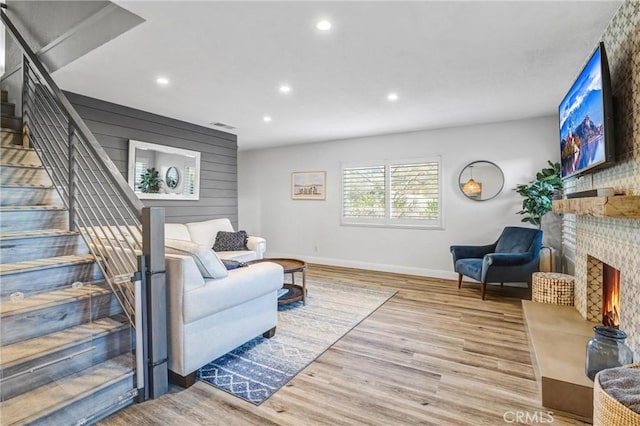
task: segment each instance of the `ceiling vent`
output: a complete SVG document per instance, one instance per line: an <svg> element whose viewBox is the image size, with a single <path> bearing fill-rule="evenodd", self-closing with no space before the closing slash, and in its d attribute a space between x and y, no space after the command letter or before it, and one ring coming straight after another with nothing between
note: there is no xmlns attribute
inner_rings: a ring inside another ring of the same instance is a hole
<svg viewBox="0 0 640 426"><path fill-rule="evenodd" d="M208 123L211 125L229 130L233 130L236 128L233 126L231 126L221 122L214 122L212 123Z"/></svg>

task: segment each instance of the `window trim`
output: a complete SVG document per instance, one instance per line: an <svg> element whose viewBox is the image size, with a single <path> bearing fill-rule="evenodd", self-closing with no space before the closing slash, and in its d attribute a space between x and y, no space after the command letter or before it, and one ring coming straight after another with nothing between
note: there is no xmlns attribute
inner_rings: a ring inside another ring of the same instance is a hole
<svg viewBox="0 0 640 426"><path fill-rule="evenodd" d="M435 155L426 157L395 159L387 159L378 161L346 162L341 163L340 172L340 208L339 213L341 226L389 228L432 229L444 229L443 207L442 174L442 159L441 155ZM422 163L438 163L438 219L432 220L408 219L391 219L391 179L390 166L420 164ZM345 169L354 168L371 167L373 166L384 166L385 170L385 216L383 219L353 218L348 218L344 216L344 174Z"/></svg>

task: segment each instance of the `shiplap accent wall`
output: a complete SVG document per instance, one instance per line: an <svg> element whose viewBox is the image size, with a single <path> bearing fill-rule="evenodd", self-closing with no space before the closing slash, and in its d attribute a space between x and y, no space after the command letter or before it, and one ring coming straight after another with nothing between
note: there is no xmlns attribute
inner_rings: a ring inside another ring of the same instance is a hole
<svg viewBox="0 0 640 426"><path fill-rule="evenodd" d="M200 199L196 201L142 200L146 207L165 207L166 222L181 223L227 217L237 228L238 216L237 177L237 136L208 128L84 96L66 92L67 96L123 176L127 180L128 158L128 140L132 139L201 152Z"/></svg>

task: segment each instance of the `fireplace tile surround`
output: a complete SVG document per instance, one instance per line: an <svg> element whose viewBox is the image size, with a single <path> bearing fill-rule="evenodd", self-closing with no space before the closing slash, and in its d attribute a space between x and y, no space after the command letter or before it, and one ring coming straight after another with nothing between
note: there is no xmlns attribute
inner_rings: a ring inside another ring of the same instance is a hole
<svg viewBox="0 0 640 426"><path fill-rule="evenodd" d="M563 250L568 257L565 263L574 267L576 308L585 319L601 321L601 289L589 281L588 257L591 256L620 270L620 328L628 334L627 344L633 349L635 362L640 361L640 219L602 218L586 216L565 215L563 222L563 236L575 235L575 247L571 238L563 238ZM640 0L626 0L612 19L602 37L607 51L615 100L616 164L612 167L566 182L566 192L578 191L595 188L613 187L616 191L631 195L640 195Z"/></svg>
<svg viewBox="0 0 640 426"><path fill-rule="evenodd" d="M625 227L615 226L625 222L631 227L635 221L626 219L607 219L599 226L600 220L578 220L576 255L576 273L575 306L584 318L590 321L602 321L602 276L592 280L593 274L589 273L589 257L608 264L620 271L620 328L631 336L640 334L640 310L638 306L640 302L640 241L636 241L640 233L640 228L630 229L624 232ZM621 228L622 232L611 232ZM610 224L606 221L619 222Z"/></svg>

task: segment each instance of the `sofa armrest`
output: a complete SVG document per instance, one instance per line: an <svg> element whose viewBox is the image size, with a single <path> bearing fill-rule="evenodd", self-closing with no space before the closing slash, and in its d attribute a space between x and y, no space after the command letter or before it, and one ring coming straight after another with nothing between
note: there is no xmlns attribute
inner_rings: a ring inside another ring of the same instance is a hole
<svg viewBox="0 0 640 426"><path fill-rule="evenodd" d="M205 285L205 281L196 264L194 259L190 256L171 254L165 254L166 279L171 293L178 292L183 293Z"/></svg>
<svg viewBox="0 0 640 426"><path fill-rule="evenodd" d="M174 254L165 254L166 277L167 335L168 365L171 370L180 375L185 376L191 373L188 368L188 355L185 348L185 298L186 291L204 287L205 283L192 257Z"/></svg>
<svg viewBox="0 0 640 426"><path fill-rule="evenodd" d="M253 236L249 236L247 241L247 245L248 249L255 252L257 256L257 259L263 259L266 251L266 241L264 238Z"/></svg>

